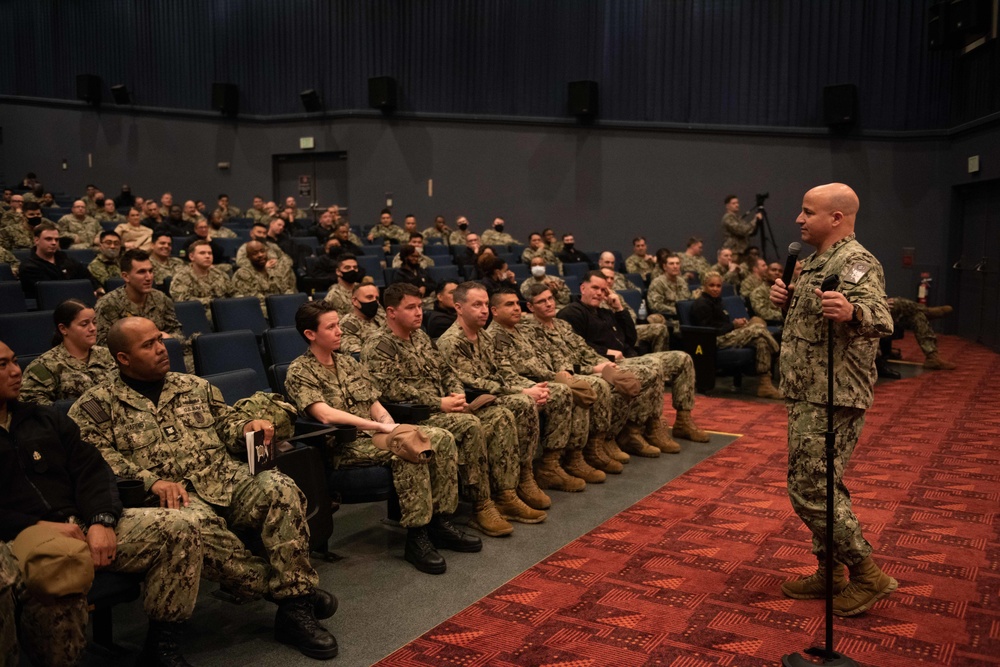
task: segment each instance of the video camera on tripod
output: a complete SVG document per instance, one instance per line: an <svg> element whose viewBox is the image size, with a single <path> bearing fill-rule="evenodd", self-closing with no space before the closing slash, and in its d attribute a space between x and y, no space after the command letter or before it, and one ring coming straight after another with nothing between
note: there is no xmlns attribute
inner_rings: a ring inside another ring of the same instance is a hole
<svg viewBox="0 0 1000 667"><path fill-rule="evenodd" d="M755 208L759 210L764 207L764 203L768 198L770 194L766 192L764 193L756 193L756 201Z"/></svg>

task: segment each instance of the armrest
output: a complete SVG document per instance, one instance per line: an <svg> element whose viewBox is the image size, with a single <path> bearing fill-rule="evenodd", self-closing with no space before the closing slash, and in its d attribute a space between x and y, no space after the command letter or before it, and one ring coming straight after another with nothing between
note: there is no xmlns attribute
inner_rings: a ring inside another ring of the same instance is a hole
<svg viewBox="0 0 1000 667"><path fill-rule="evenodd" d="M396 423L405 424L417 424L429 418L431 413L430 407L424 404L412 403L399 403L383 402L382 405L393 418Z"/></svg>
<svg viewBox="0 0 1000 667"><path fill-rule="evenodd" d="M325 424L306 418L300 418L296 420L295 429L295 435L300 436L325 429L332 425ZM357 439L357 428L353 426L339 426L332 434L335 440L339 444L344 444L352 442ZM327 436L318 436L314 438L305 437L298 441L308 445L319 446L324 444L323 439Z"/></svg>

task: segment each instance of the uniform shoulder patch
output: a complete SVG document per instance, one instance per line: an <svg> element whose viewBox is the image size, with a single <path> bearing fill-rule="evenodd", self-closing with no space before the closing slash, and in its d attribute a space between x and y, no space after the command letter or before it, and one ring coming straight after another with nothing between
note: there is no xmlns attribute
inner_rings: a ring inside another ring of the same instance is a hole
<svg viewBox="0 0 1000 667"><path fill-rule="evenodd" d="M110 421L111 417L104 409L102 405L95 399L89 399L79 405L80 409L87 413L93 420L99 424Z"/></svg>
<svg viewBox="0 0 1000 667"><path fill-rule="evenodd" d="M497 346L505 348L510 347L514 344L513 338L508 332L504 331L498 331L495 335L495 341Z"/></svg>
<svg viewBox="0 0 1000 667"><path fill-rule="evenodd" d="M856 261L844 268L841 276L843 281L846 282L857 284L871 268L871 264L863 261Z"/></svg>
<svg viewBox="0 0 1000 667"><path fill-rule="evenodd" d="M474 354L474 348L472 343L467 340L462 340L458 345L458 351L464 356L471 358Z"/></svg>
<svg viewBox="0 0 1000 667"><path fill-rule="evenodd" d="M360 326L358 322L354 320L349 319L345 319L341 324L341 328L344 332L353 334L357 334L360 330Z"/></svg>
<svg viewBox="0 0 1000 667"><path fill-rule="evenodd" d="M385 338L376 345L376 350L385 357L394 358L397 354L397 349L395 343L387 338Z"/></svg>
<svg viewBox="0 0 1000 667"><path fill-rule="evenodd" d="M53 376L50 370L42 363L38 363L30 366L27 372L39 382L46 385L50 384L53 379Z"/></svg>

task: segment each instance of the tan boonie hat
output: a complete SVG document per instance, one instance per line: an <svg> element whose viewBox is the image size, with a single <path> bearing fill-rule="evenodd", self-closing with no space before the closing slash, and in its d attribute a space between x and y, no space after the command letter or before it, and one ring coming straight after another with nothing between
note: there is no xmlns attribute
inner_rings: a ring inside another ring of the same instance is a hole
<svg viewBox="0 0 1000 667"><path fill-rule="evenodd" d="M94 566L88 545L85 541L65 536L50 527L35 525L22 530L11 544L11 552L17 559L27 588L30 593L43 597L55 598L72 595L84 595L89 592L94 578Z"/></svg>
<svg viewBox="0 0 1000 667"><path fill-rule="evenodd" d="M633 373L608 365L603 368L601 374L604 380L613 386L617 391L630 398L634 398L640 393L641 385L638 379Z"/></svg>
<svg viewBox="0 0 1000 667"><path fill-rule="evenodd" d="M431 446L429 438L416 426L408 424L400 424L389 434L379 433L372 437L373 444L380 450L389 451L408 462L426 464L433 460L435 453Z"/></svg>
<svg viewBox="0 0 1000 667"><path fill-rule="evenodd" d="M593 387L586 381L565 371L560 371L554 375L553 381L568 386L571 391L575 405L586 408L591 406L597 401L597 394Z"/></svg>

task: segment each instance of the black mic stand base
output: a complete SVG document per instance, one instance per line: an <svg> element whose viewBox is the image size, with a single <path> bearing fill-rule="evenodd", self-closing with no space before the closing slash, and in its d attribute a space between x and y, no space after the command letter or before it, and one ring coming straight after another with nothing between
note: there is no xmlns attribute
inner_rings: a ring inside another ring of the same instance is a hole
<svg viewBox="0 0 1000 667"><path fill-rule="evenodd" d="M814 667L818 665L837 667L859 667L857 662L850 658L842 655L836 652L817 647L806 649L805 653L822 659L822 662L818 662L805 658L800 653L787 654L782 657L782 663L783 667Z"/></svg>

